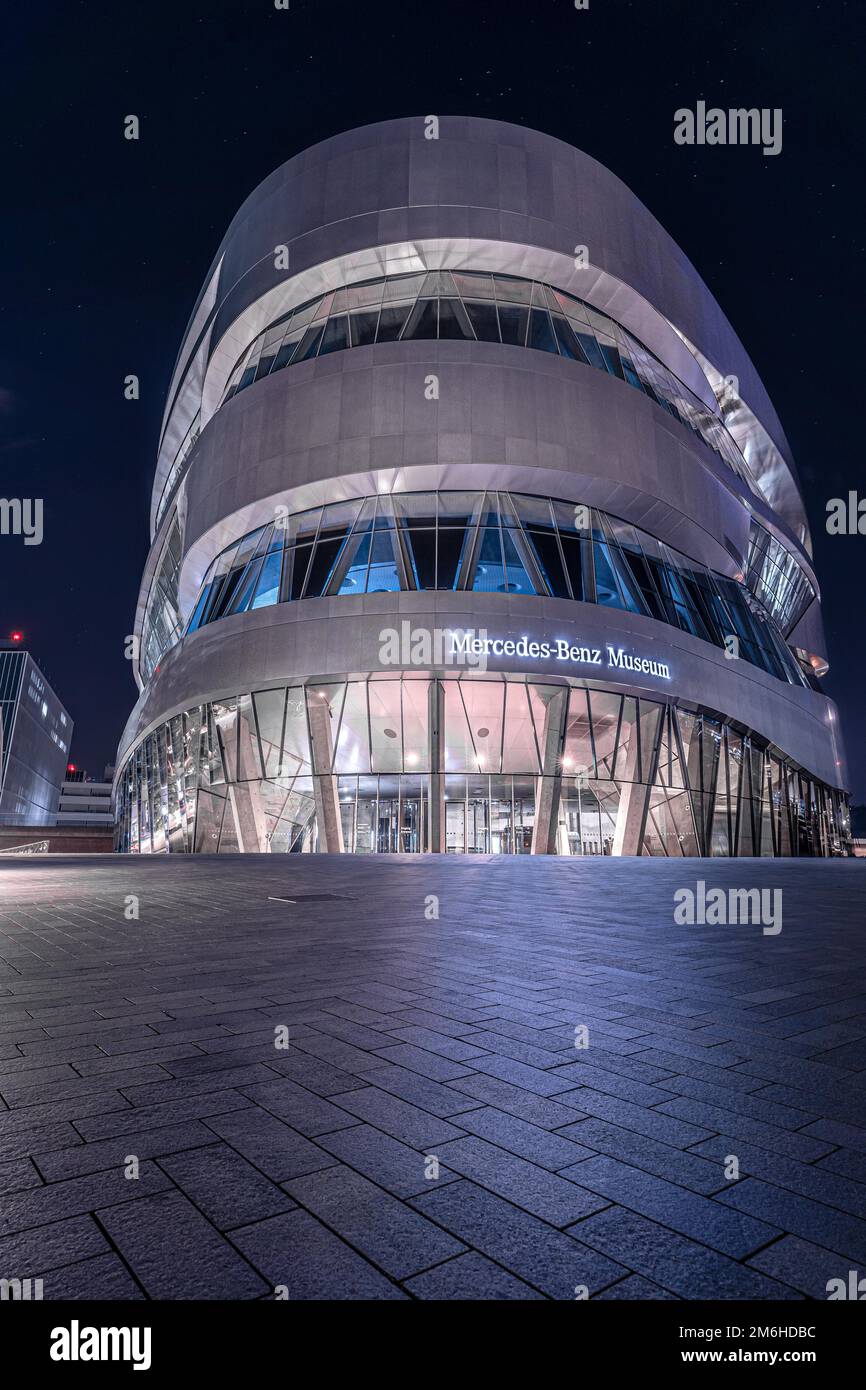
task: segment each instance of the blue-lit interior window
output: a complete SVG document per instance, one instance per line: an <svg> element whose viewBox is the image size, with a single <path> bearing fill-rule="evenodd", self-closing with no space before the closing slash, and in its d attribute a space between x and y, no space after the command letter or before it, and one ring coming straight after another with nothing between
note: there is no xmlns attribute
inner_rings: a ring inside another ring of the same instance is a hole
<svg viewBox="0 0 866 1390"><path fill-rule="evenodd" d="M777 623L744 584L712 572L664 546L647 533L595 509L580 508L590 516L577 527L575 504L548 498L492 491L473 493L444 491L357 499L292 515L237 540L212 560L191 613L187 633L222 618L273 604L327 596L410 590L466 590L492 595L540 595L598 604L651 617L721 647L735 635L743 658L780 678L798 684L807 683ZM170 607L154 609L152 643L172 645Z"/></svg>

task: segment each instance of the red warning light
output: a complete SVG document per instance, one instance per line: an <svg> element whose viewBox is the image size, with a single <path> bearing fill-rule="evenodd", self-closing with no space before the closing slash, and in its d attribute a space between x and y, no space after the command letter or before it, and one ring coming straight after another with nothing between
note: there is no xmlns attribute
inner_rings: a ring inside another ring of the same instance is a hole
<svg viewBox="0 0 866 1390"><path fill-rule="evenodd" d="M15 643L19 643L23 641L23 633L18 630L14 630L10 635L11 641Z"/></svg>
<svg viewBox="0 0 866 1390"><path fill-rule="evenodd" d="M75 773L77 769L75 764L69 763L67 766L67 773Z"/></svg>

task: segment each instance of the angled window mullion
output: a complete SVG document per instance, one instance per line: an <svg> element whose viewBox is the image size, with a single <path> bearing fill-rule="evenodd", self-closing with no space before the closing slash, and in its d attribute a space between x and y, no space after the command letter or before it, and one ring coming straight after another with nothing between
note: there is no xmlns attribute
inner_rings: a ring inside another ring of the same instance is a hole
<svg viewBox="0 0 866 1390"><path fill-rule="evenodd" d="M358 524L364 516L367 503L369 499L365 497L357 509L356 514L345 533L322 590L323 595L332 595L339 592L352 559L352 555L357 553L357 546L353 550L352 543L357 536L361 535L359 545L363 544L363 536L369 532ZM367 575L369 567L370 552L369 551L364 574L364 588L359 592L366 592ZM321 526L321 518L317 530L317 544ZM311 565L313 557L314 546L311 552Z"/></svg>
<svg viewBox="0 0 866 1390"><path fill-rule="evenodd" d="M455 579L455 590L468 590L474 577L480 543L479 536L482 518L484 514L484 499L486 494L482 493L480 504L476 503L476 514L473 520L469 521L465 529Z"/></svg>
<svg viewBox="0 0 866 1390"><path fill-rule="evenodd" d="M411 547L411 535L401 518L395 517L394 536L393 543L396 555L401 590L414 590L418 588Z"/></svg>
<svg viewBox="0 0 866 1390"><path fill-rule="evenodd" d="M553 530L568 591L572 600L579 601L579 597L575 595L568 566L566 562L558 521L551 500L547 498ZM578 534L576 543L580 548L581 540ZM578 552L583 559L583 549ZM581 565L581 572L584 566Z"/></svg>
<svg viewBox="0 0 866 1390"><path fill-rule="evenodd" d="M500 518L504 509L516 519L517 524L507 528L520 560L537 594L550 594L551 590L545 580L535 554L535 550L521 520L510 494L503 492L500 496ZM506 556L506 583L508 579L507 562Z"/></svg>
<svg viewBox="0 0 866 1390"><path fill-rule="evenodd" d="M335 724L331 739L331 755L329 772L334 773L343 717L347 697L348 685L348 681L341 682L341 696L339 702L339 712Z"/></svg>

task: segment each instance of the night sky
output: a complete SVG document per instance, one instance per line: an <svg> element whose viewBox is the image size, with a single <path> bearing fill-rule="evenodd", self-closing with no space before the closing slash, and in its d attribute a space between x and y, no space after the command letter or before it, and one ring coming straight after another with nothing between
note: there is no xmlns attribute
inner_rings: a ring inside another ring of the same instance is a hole
<svg viewBox="0 0 866 1390"><path fill-rule="evenodd" d="M364 123L411 114L476 114L536 127L585 150L625 180L686 252L732 321L775 403L798 465L813 534L832 668L824 686L840 705L856 802L866 801L866 751L860 731L864 710L863 576L866 536L828 536L825 525L827 499L866 489L863 442L863 54L866 35L862 2L801 4L794 0L592 0L584 13L569 0L439 0L435 3L321 3L293 0L287 13L266 0L182 0L116 4L47 2L7 11L1 93L4 201L0 266L0 497L43 497L46 535L40 547L0 535L0 636L17 626L75 720L74 760L96 776L110 760L137 693L124 651L148 546L148 506L164 398L183 330L216 247L241 200L276 166L317 140ZM702 99L721 107L783 108L783 152L767 158L755 147L684 147L673 144L673 111ZM123 139L123 118L133 112L142 120L138 143ZM124 401L123 377L140 376L141 401Z"/></svg>

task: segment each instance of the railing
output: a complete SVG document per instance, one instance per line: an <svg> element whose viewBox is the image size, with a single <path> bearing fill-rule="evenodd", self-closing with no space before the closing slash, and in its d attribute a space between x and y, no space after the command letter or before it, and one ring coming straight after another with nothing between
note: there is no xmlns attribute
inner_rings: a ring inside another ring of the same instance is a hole
<svg viewBox="0 0 866 1390"><path fill-rule="evenodd" d="M0 856L16 856L32 854L39 854L48 853L49 849L49 840L32 841L27 844L8 848L0 849Z"/></svg>

